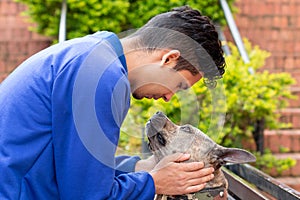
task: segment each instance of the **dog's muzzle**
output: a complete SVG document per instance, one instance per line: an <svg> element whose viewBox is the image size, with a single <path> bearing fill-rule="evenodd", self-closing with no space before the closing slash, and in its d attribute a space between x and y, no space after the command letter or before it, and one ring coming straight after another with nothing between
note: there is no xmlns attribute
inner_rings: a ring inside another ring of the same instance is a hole
<svg viewBox="0 0 300 200"><path fill-rule="evenodd" d="M158 133L162 130L167 121L167 117L161 112L158 112L147 122L146 127L146 133L148 137L152 137Z"/></svg>

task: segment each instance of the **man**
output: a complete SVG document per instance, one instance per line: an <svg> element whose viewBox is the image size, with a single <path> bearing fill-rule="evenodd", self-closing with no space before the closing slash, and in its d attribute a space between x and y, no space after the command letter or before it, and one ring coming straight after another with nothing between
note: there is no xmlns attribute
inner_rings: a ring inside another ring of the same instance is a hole
<svg viewBox="0 0 300 200"><path fill-rule="evenodd" d="M54 45L34 55L19 66L0 86L0 172L0 199L153 199L155 194L181 194L195 192L201 190L206 182L212 179L213 168L204 169L201 162L180 163L189 159L189 155L178 153L167 157L155 166L152 156L147 160L126 156L114 157L119 137L120 127L129 109L131 92L136 99L149 98L169 100L177 90L187 89L202 78L210 85L224 74L224 62L223 53L214 27L207 17L201 16L199 12L185 6L157 16L136 32L120 41L115 34L108 32L100 32Z"/></svg>

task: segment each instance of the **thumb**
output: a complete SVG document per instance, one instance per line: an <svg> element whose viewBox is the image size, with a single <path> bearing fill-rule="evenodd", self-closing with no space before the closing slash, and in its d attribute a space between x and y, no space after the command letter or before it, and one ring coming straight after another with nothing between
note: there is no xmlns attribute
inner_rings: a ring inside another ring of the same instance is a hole
<svg viewBox="0 0 300 200"><path fill-rule="evenodd" d="M180 153L176 153L169 155L165 157L156 165L152 171L156 171L166 167L173 163L183 162L184 161L189 159L190 158L190 154Z"/></svg>
<svg viewBox="0 0 300 200"><path fill-rule="evenodd" d="M175 153L173 154L168 156L168 161L173 162L182 162L187 160L190 159L190 154L182 153Z"/></svg>

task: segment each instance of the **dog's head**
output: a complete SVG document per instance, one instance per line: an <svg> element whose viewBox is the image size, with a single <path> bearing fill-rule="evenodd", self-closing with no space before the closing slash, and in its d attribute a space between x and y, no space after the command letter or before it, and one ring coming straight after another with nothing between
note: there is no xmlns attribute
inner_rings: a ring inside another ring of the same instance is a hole
<svg viewBox="0 0 300 200"><path fill-rule="evenodd" d="M223 186L227 187L227 183L223 175L219 169L221 166L230 163L239 163L254 162L256 159L254 155L244 150L236 148L226 148L217 144L200 130L190 125L185 125L179 126L170 121L162 112L157 112L148 122L146 125L146 131L149 141L149 146L155 157L158 163L163 157L177 152L188 153L192 156L189 161L202 161L205 163L205 167L214 167L215 171L215 178L208 183L207 183L206 187L218 187Z"/></svg>

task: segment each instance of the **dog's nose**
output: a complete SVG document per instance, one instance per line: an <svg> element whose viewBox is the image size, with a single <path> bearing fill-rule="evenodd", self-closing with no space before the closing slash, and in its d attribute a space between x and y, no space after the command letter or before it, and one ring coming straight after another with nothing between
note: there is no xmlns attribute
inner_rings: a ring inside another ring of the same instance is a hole
<svg viewBox="0 0 300 200"><path fill-rule="evenodd" d="M163 112L159 111L157 111L156 114L157 115L161 117L165 116Z"/></svg>
<svg viewBox="0 0 300 200"><path fill-rule="evenodd" d="M161 120L167 118L165 114L163 112L159 111L158 110L154 116L153 114L152 120Z"/></svg>

